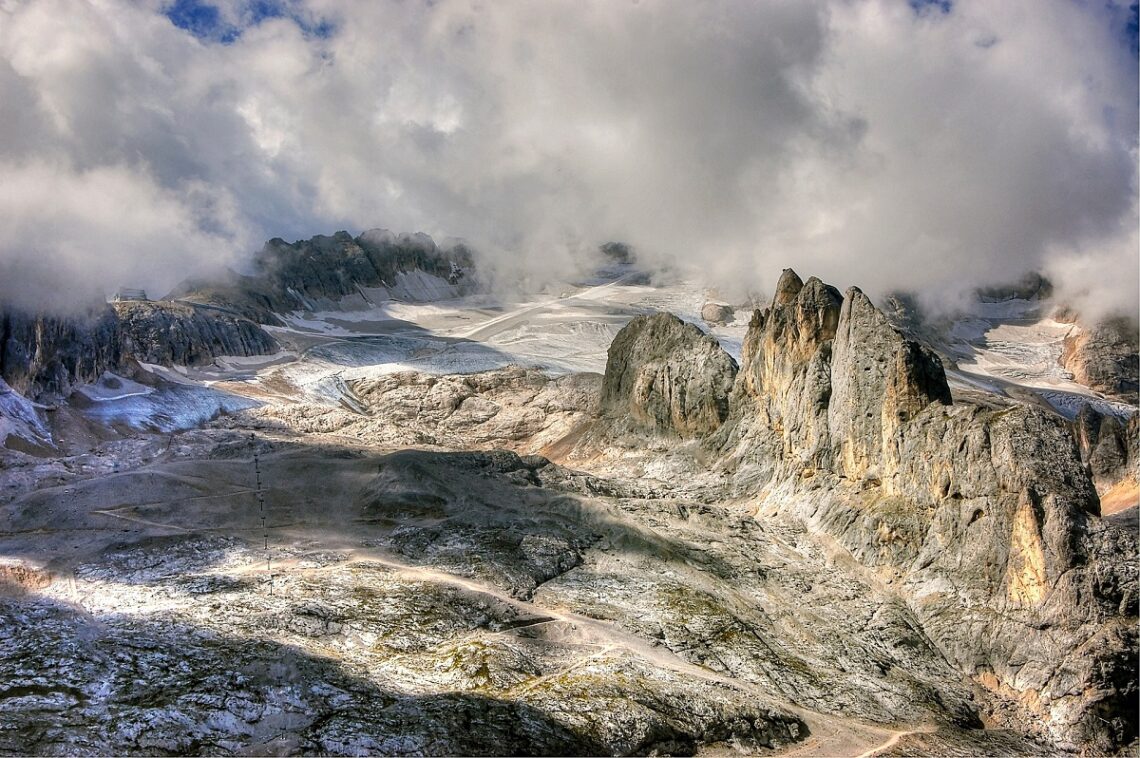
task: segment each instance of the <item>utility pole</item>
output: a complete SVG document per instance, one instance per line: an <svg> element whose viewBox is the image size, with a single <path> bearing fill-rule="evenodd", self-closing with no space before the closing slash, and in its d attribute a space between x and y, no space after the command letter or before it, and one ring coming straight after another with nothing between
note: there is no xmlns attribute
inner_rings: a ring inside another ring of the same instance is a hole
<svg viewBox="0 0 1140 758"><path fill-rule="evenodd" d="M268 540L268 532L264 493L262 487L259 456L255 435L251 434L250 438L253 449L253 456L256 486L255 491L258 504L261 524L263 535L267 575L269 576L269 591L272 595L273 577L271 569L271 557Z"/></svg>

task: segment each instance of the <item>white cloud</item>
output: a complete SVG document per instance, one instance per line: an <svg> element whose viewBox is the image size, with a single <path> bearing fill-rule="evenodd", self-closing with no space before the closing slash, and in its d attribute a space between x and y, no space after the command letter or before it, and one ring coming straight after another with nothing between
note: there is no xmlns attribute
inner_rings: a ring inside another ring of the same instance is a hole
<svg viewBox="0 0 1140 758"><path fill-rule="evenodd" d="M0 177L0 260L23 271L49 260L60 273L108 288L136 284L159 290L200 269L240 259L269 236L294 237L375 226L467 237L504 277L555 278L573 270L580 253L609 238L632 241L648 261L692 263L723 287L768 290L784 266L877 290L911 286L947 302L962 288L1044 267L1090 302L1136 310L1136 60L1121 39L1121 7L1094 4L957 0L949 13L913 11L904 0L738 3L598 2L290 2L283 17L259 20L241 0L221 4L220 19L245 31L230 44L197 39L162 16L163 3L33 0L0 8ZM327 36L310 33L323 22L334 30ZM1081 260L1097 267L1079 275Z"/></svg>

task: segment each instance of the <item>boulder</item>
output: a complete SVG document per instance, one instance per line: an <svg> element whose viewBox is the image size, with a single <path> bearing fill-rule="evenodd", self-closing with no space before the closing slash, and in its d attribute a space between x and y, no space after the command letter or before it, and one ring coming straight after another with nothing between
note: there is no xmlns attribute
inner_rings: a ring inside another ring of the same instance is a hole
<svg viewBox="0 0 1140 758"><path fill-rule="evenodd" d="M701 314L701 318L706 322L712 324L725 324L731 322L734 317L734 309L730 305L712 302L708 302L702 307Z"/></svg>

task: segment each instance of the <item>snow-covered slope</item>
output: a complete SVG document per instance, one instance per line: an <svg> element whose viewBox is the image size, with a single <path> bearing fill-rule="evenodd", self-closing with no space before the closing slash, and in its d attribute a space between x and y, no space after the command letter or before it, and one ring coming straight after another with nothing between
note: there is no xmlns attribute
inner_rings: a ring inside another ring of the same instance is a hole
<svg viewBox="0 0 1140 758"><path fill-rule="evenodd" d="M706 300L701 289L686 281L654 286L644 283L646 277L629 266L617 266L600 277L515 301L501 301L480 295L430 301L389 300L366 310L298 312L282 317L287 326L270 329L281 342L298 341L305 345L299 361L266 373L275 380L283 380L318 402L342 403L341 395L329 390L340 382L411 370L437 374L469 373L516 365L543 370L554 375L604 371L609 346L620 329L634 316L666 309L712 333L732 356L738 358L749 314L742 312L729 324L713 326L701 320L699 313Z"/></svg>
<svg viewBox="0 0 1140 758"><path fill-rule="evenodd" d="M969 307L968 312L953 319L945 331L945 341L937 346L958 365L947 373L957 386L981 389L1001 395L1017 397L1026 393L1039 397L1067 419L1073 419L1085 403L1100 412L1126 418L1136 410L1132 405L1107 398L1073 379L1073 375L1060 364L1065 339L1079 326L1057 321L1047 315L1041 301L1012 299L999 302L976 302Z"/></svg>

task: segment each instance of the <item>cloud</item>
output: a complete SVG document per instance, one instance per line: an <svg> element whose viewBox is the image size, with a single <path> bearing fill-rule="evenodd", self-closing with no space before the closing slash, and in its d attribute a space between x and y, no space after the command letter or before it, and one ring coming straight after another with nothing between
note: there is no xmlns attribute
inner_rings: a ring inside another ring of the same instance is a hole
<svg viewBox="0 0 1140 758"><path fill-rule="evenodd" d="M498 280L542 281L571 275L600 241L625 239L651 264L691 266L722 289L768 291L784 265L871 290L919 289L931 303L952 303L966 287L1045 269L1071 298L1134 312L1137 306L1137 66L1128 5L969 1L921 3L892 0L694 4L680 1L503 3L461 0L421 3L326 0L191 2L12 0L0 4L0 177L0 298L20 279L164 289L191 273L244 260L263 240L379 226L470 239Z"/></svg>

